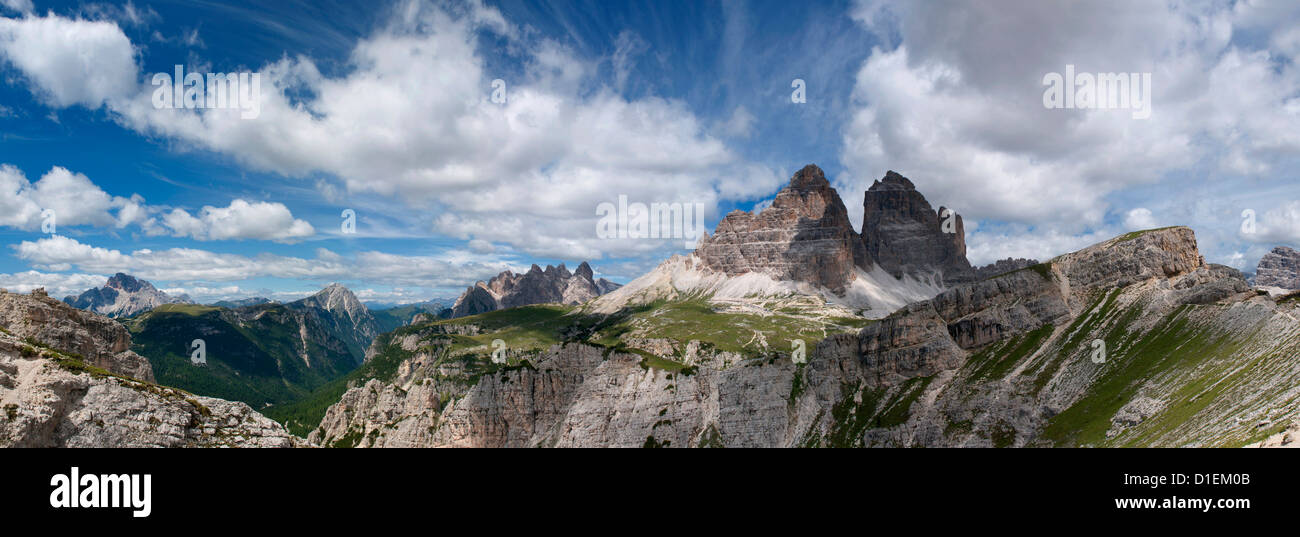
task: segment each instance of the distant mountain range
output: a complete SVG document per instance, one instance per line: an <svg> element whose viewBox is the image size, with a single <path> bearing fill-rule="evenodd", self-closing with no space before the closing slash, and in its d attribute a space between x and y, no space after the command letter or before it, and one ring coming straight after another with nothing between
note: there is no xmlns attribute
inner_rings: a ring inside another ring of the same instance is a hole
<svg viewBox="0 0 1300 537"><path fill-rule="evenodd" d="M481 281L468 288L453 304L451 317L460 317L478 314L505 308L544 303L579 304L616 289L621 286L603 278L595 279L590 265L584 261L571 274L563 263L556 267L549 265L544 269L535 264L526 273L516 274L511 271L505 271L485 282Z"/></svg>
<svg viewBox="0 0 1300 537"><path fill-rule="evenodd" d="M435 314L444 309L449 309L456 299L442 298L435 298L426 301L418 302L390 302L368 301L362 302L373 312L390 309L401 308L409 308L413 311L417 309L424 311L435 313Z"/></svg>
<svg viewBox="0 0 1300 537"><path fill-rule="evenodd" d="M90 289L77 296L64 297L64 302L74 307L113 317L129 317L165 304L188 304L193 302L187 295L171 297L148 282L123 273L118 273L108 279L104 286Z"/></svg>
<svg viewBox="0 0 1300 537"><path fill-rule="evenodd" d="M264 297L251 297L249 298L217 301L211 304L218 307L233 308L256 305L274 302L272 300Z"/></svg>

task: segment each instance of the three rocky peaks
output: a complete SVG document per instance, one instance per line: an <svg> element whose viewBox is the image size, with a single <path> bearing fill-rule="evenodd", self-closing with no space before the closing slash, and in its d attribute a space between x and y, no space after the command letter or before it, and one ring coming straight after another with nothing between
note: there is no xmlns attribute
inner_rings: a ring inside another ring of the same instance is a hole
<svg viewBox="0 0 1300 537"><path fill-rule="evenodd" d="M979 273L967 262L962 217L944 207L935 210L910 180L891 170L864 193L862 232L854 231L844 204L819 167L811 164L796 172L788 185L777 194L770 206L757 213L734 210L721 221L714 235L703 238L695 253L707 268L733 276L754 272L768 275L777 280L797 281L815 284L841 296L860 271L869 273L878 270L900 279L907 276L948 286L976 279ZM1009 271L1035 263L1030 260L1005 260L1001 266Z"/></svg>

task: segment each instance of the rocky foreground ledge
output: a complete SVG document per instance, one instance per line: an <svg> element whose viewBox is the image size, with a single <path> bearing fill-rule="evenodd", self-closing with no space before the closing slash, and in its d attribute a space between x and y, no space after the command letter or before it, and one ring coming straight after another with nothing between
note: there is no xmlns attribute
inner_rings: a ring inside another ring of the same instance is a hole
<svg viewBox="0 0 1300 537"><path fill-rule="evenodd" d="M0 292L0 447L294 447L308 444L243 403L199 396L153 383L153 372L148 361L131 351L129 331L109 318L79 310L47 296L41 288L28 295Z"/></svg>

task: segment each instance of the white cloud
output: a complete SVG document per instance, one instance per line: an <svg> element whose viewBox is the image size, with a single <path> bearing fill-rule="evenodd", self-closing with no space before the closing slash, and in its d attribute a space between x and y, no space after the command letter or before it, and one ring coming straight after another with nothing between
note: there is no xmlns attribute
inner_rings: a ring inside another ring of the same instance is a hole
<svg viewBox="0 0 1300 537"><path fill-rule="evenodd" d="M294 218L286 206L277 202L251 202L235 198L227 208L206 206L201 209L197 218L181 209L174 209L163 218L163 223L172 230L174 235L202 240L259 239L285 242L311 236L316 232L307 221Z"/></svg>
<svg viewBox="0 0 1300 537"><path fill-rule="evenodd" d="M0 5L9 10L15 11L24 14L32 12L34 8L32 4L31 0L0 0Z"/></svg>
<svg viewBox="0 0 1300 537"><path fill-rule="evenodd" d="M0 225L22 228L29 228L40 218L41 208L30 196L31 185L22 172L14 166L4 163L0 168Z"/></svg>
<svg viewBox="0 0 1300 537"><path fill-rule="evenodd" d="M28 16L20 19L0 18L0 55L19 69L28 79L35 94L56 107L79 105L94 109L108 101L121 99L138 92L138 70L135 60L135 49L120 28L114 22L71 19L53 15L42 17Z"/></svg>
<svg viewBox="0 0 1300 537"><path fill-rule="evenodd" d="M1131 230L1143 230L1155 228L1157 227L1156 221L1150 209L1140 207L1130 210L1127 214L1124 221L1124 228Z"/></svg>
<svg viewBox="0 0 1300 537"><path fill-rule="evenodd" d="M993 219L1076 233L1102 225L1115 192L1207 166L1235 177L1244 174L1263 178L1290 169L1284 164L1300 154L1300 107L1295 98L1300 72L1281 44L1290 41L1266 37L1294 26L1257 13L1260 3L1241 2L1234 6L1193 3L1105 2L1103 6L1039 1L1009 10L995 3L961 2L938 6L862 1L855 8L854 17L881 36L902 38L899 47L875 50L858 73L851 122L846 126L841 158L847 172L836 185L859 192L890 168L910 177L933 202L957 208L969 219ZM1063 71L1068 63L1081 72L1152 72L1152 118L1133 120L1129 110L1050 110L1042 107L1043 75ZM1264 33L1263 46L1279 47L1260 51L1231 41L1236 27ZM1274 19L1272 28L1250 19Z"/></svg>
<svg viewBox="0 0 1300 537"><path fill-rule="evenodd" d="M490 242L479 239L474 239L469 241L468 246L470 250L476 253L491 253L495 251L495 247Z"/></svg>
<svg viewBox="0 0 1300 537"><path fill-rule="evenodd" d="M65 274L43 273L36 271L26 271L12 274L0 274L0 287L12 292L29 293L32 289L43 287L50 296L60 298L70 295L77 295L90 288L103 285L107 279L106 276L91 274Z"/></svg>
<svg viewBox="0 0 1300 537"><path fill-rule="evenodd" d="M461 263L453 263L431 256L405 256L365 250L353 256L343 256L325 249L318 249L316 257L310 259L265 253L254 256L220 253L190 248L175 248L164 250L139 249L128 253L85 244L68 237L56 236L32 241L23 241L14 246L16 256L41 270L60 271L76 270L104 274L124 272L155 282L232 282L264 277L302 280L326 283L333 281L364 281L368 284L431 288L456 288L476 280L489 278L504 270L519 268L500 260Z"/></svg>
<svg viewBox="0 0 1300 537"><path fill-rule="evenodd" d="M55 166L34 184L30 183L22 171L11 165L3 164L0 169L0 225L27 230L41 228L43 210L53 210L54 223L59 226L75 226L84 225L120 227L142 219L141 206L143 199L138 196L127 198L112 196L101 189L83 174L72 172L63 167Z"/></svg>
<svg viewBox="0 0 1300 537"><path fill-rule="evenodd" d="M81 225L112 226L116 221L109 211L126 200L116 200L93 183L84 174L73 173L62 167L56 166L43 176L35 185L30 197L42 208L55 211L58 225Z"/></svg>
<svg viewBox="0 0 1300 537"><path fill-rule="evenodd" d="M722 133L728 136L739 138L748 138L752 135L757 118L743 106L738 106L727 120L720 125L720 129Z"/></svg>
<svg viewBox="0 0 1300 537"><path fill-rule="evenodd" d="M124 126L230 156L253 168L316 181L321 172L337 177L348 192L391 196L420 207L436 206L447 216L433 230L509 245L531 254L573 258L642 253L664 248L666 244L600 240L595 236L596 206L621 194L647 201L704 202L712 209L720 199L753 194L728 181L737 168L766 180L773 173L742 161L681 102L653 97L626 99L594 77L600 60L583 60L558 42L525 38L496 11L477 2L448 9L413 0L397 7L394 18L372 35L358 42L349 59L351 70L338 77L324 77L310 57L288 57L262 67L261 113L256 120L241 120L237 110L157 110L151 105L151 87L138 83L134 92L102 94ZM512 44L507 49L523 55L524 72L514 75L486 71L477 35L492 31ZM41 69L20 61L15 63L46 92L69 96L79 94L61 80L46 82ZM507 102L491 102L492 81L499 77L507 82ZM629 35L618 64L630 70L636 43ZM102 44L119 56L132 51L129 41ZM96 99L66 97L54 104L82 103L92 107ZM136 80L135 67L118 66L123 76ZM10 53L24 58L34 53L23 47ZM9 20L9 27L27 26L29 22ZM291 101L286 92L308 97Z"/></svg>
<svg viewBox="0 0 1300 537"><path fill-rule="evenodd" d="M1077 234L1064 233L1054 229L1032 228L1017 225L1000 231L968 230L968 258L973 265L983 265L1007 258L1025 258L1046 261L1059 255L1079 250L1100 242L1111 239L1119 234L1116 230L1108 229Z"/></svg>
<svg viewBox="0 0 1300 537"><path fill-rule="evenodd" d="M203 206L196 217L179 207L165 213L163 208L146 204L144 198L134 193L130 197L112 196L97 186L86 175L55 166L33 185L28 181L22 171L11 165L0 163L0 225L29 230L40 229L44 217L43 210L52 210L56 226L88 226L124 228L136 224L149 236L166 234L203 240L225 240L252 239L288 242L314 235L315 231L310 223L293 217L289 209L282 203L235 199L226 207Z"/></svg>
<svg viewBox="0 0 1300 537"><path fill-rule="evenodd" d="M1257 225L1257 232L1252 236L1245 236L1246 239L1255 242L1275 245L1282 244L1300 246L1300 201L1290 201L1278 207L1270 210L1258 216Z"/></svg>

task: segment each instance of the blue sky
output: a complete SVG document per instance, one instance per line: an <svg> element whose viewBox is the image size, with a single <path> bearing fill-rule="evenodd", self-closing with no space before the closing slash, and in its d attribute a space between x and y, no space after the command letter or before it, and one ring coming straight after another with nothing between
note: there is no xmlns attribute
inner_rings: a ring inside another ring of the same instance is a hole
<svg viewBox="0 0 1300 537"><path fill-rule="evenodd" d="M42 284L58 294L88 288L120 270L203 300L260 295L292 299L339 280L369 300L401 302L455 296L466 286L506 269L590 260L599 275L627 282L683 248L680 241L607 239L596 236L596 206L626 194L632 201L702 203L710 230L727 210L760 208L803 164L818 163L832 179L857 222L863 190L890 168L909 176L929 199L965 214L972 261L984 263L1008 256L1048 258L1139 227L1184 224L1196 229L1206 259L1248 270L1274 245L1300 246L1300 99L1296 57L1300 50L1300 11L1289 2L1116 2L1107 9L1081 9L1047 1L1021 10L967 3L814 2L149 2L110 3L3 0L0 15L0 254L0 286L23 290ZM1151 72L1152 118L1135 120L1125 111L1046 109L1042 103L1044 73L1063 71L1067 63L1085 72ZM259 117L242 119L237 110L172 110L153 107L151 78L178 65L197 73L257 72L262 76ZM793 79L805 81L807 102L791 103ZM356 234L343 233L341 212L357 213ZM506 83L506 103L492 101L494 79ZM56 234L42 231L43 210L56 215ZM1256 227L1241 226L1249 210Z"/></svg>

